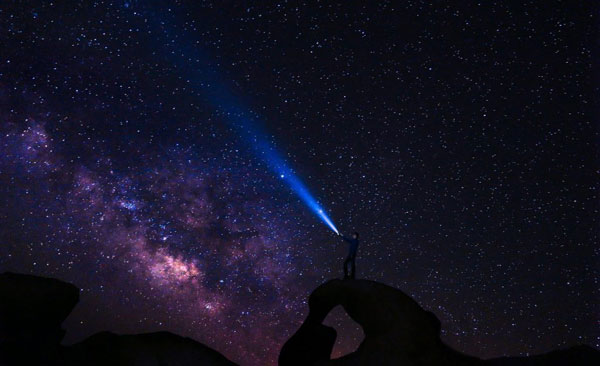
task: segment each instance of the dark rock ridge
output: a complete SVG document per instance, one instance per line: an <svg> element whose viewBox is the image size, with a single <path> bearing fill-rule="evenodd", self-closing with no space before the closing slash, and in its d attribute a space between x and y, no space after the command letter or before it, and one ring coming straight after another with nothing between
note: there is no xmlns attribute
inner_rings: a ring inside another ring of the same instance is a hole
<svg viewBox="0 0 600 366"><path fill-rule="evenodd" d="M61 327L62 323L75 306L79 299L79 291L75 286L53 279L10 273L0 274L0 364L15 364L25 361L34 362L32 361L47 362L57 358L59 350L58 345L64 336L65 332Z"/></svg>
<svg viewBox="0 0 600 366"><path fill-rule="evenodd" d="M77 344L65 347L59 344L65 333L61 325L77 303L79 298L79 289L72 285L58 280L14 273L2 273L0 277L0 366L23 365L77 365L100 366L117 365L182 366L235 366L235 364L216 351L196 341L165 332L131 335L119 335L108 332L102 332L94 335Z"/></svg>
<svg viewBox="0 0 600 366"><path fill-rule="evenodd" d="M68 352L65 356L66 364L71 365L101 366L108 365L150 365L154 366L173 365L213 365L234 366L235 364L216 351L189 338L185 338L168 332L162 332L133 335L119 335L109 332L100 332L77 344L70 347Z"/></svg>
<svg viewBox="0 0 600 366"><path fill-rule="evenodd" d="M376 282L361 280L332 280L318 287L309 298L309 315L300 328L283 346L279 359L279 366L313 366L412 365L519 366L600 365L600 352L588 346L578 346L531 357L511 357L483 360L457 352L443 343L440 338L440 322L434 314L423 309L410 297L399 290ZM119 335L108 332L98 333L73 346L61 346L60 342L65 333L61 325L79 300L79 291L75 286L58 280L20 274L0 273L0 366L23 365L84 365L93 366L116 365L185 366L236 366L217 351L191 339L164 332L133 335ZM335 329L321 324L329 312L338 305L342 306L351 318L363 327L365 338L356 351L339 359L331 360L330 356L337 335Z"/></svg>
<svg viewBox="0 0 600 366"><path fill-rule="evenodd" d="M444 344L440 338L440 322L434 314L423 309L410 297L399 290L376 282L364 280L331 280L317 288L309 297L309 314L299 329L282 347L279 358L279 366L324 366L401 365L405 366L448 365L516 366L527 365L600 365L600 352L589 347L581 346L537 356L483 360L463 354ZM342 306L349 316L361 326L365 335L364 339L356 351L337 359L331 360L330 356L336 339L336 331L322 323L331 310L338 305Z"/></svg>

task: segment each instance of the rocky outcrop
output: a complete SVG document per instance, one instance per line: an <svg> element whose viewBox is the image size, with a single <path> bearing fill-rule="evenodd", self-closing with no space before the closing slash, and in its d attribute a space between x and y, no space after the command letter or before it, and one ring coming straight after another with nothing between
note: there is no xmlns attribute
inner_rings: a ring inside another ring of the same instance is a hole
<svg viewBox="0 0 600 366"><path fill-rule="evenodd" d="M79 291L75 286L58 280L11 273L2 273L0 277L0 364L27 364L46 363L57 358L59 350L58 346L65 333L61 325L78 301L79 297Z"/></svg>
<svg viewBox="0 0 600 366"><path fill-rule="evenodd" d="M399 290L376 282L363 280L332 280L318 287L309 298L309 315L300 328L283 346L279 359L279 366L327 366L398 365L517 366L600 365L600 352L588 346L579 346L530 357L512 357L483 360L456 352L440 340L440 323L434 314L423 309L410 297ZM236 366L217 351L191 339L164 332L133 335L119 335L108 332L98 333L75 345L64 347L60 343L65 333L61 325L79 300L79 291L75 286L58 280L11 273L0 274L0 366L25 365L103 366L107 365L194 366ZM321 324L329 313L337 305L342 306L351 318L362 326L365 336L364 340L355 352L334 360L329 359L337 336L335 329Z"/></svg>
<svg viewBox="0 0 600 366"><path fill-rule="evenodd" d="M309 315L296 334L291 337L281 350L279 361L279 366L338 365L426 365L432 364L473 365L479 360L452 350L441 342L439 337L440 323L433 313L424 310L409 296L398 290L376 282L364 280L332 280L318 287L309 297ZM362 326L365 336L364 340L356 351L339 359L329 360L335 340L335 330L321 324L331 310L338 305L342 306L351 318ZM326 343L322 341L327 333Z"/></svg>
<svg viewBox="0 0 600 366"><path fill-rule="evenodd" d="M235 366L235 364L216 351L191 339L182 337L168 332L162 332L133 335L119 335L109 332L101 332L90 337L82 342L70 347L65 356L66 364L71 365L103 366L108 365L178 366L191 365L204 365Z"/></svg>
<svg viewBox="0 0 600 366"><path fill-rule="evenodd" d="M318 287L309 297L309 314L300 328L282 347L279 359L279 366L321 366L334 365L338 366L397 365L409 366L444 365L482 365L496 366L515 365L552 365L556 364L585 365L595 365L600 353L590 348L573 352L568 350L535 357L483 360L463 354L448 347L440 339L440 322L434 314L421 308L416 301L399 290L376 282L364 280L332 280ZM335 330L322 324L329 312L338 305L342 306L349 316L363 328L364 339L356 351L338 359L331 360L330 356L336 337ZM573 359L577 362L563 363L567 359Z"/></svg>
<svg viewBox="0 0 600 366"><path fill-rule="evenodd" d="M0 275L0 366L22 365L107 366L119 365L180 366L235 366L235 364L216 351L196 341L165 332L131 335L119 335L108 332L98 333L73 346L64 347L59 344L64 335L61 325L79 300L79 291L75 286L58 280L19 274L5 273Z"/></svg>

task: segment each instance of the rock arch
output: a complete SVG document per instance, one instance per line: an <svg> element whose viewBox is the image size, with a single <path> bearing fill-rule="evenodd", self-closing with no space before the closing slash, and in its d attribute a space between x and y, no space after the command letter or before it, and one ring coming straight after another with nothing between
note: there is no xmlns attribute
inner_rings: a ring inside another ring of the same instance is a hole
<svg viewBox="0 0 600 366"><path fill-rule="evenodd" d="M279 366L338 365L398 365L435 364L470 365L479 363L478 359L463 355L451 349L440 341L440 322L434 314L421 308L411 297L396 289L377 282L365 280L331 280L317 288L309 297L309 314L299 330L286 342L281 351L279 359ZM354 352L335 360L330 360L330 355L337 335L335 329L321 324L329 313L337 305L342 306L349 316L363 328L365 337L358 349Z"/></svg>

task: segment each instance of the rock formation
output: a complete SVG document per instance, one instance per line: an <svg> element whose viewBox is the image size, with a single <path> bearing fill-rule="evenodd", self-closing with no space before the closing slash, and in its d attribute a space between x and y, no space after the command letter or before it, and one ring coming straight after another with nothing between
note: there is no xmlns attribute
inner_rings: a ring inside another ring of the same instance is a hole
<svg viewBox="0 0 600 366"><path fill-rule="evenodd" d="M434 314L423 309L410 297L399 290L376 282L364 280L332 280L318 287L309 297L309 314L300 328L283 346L279 358L279 366L320 366L335 365L339 366L386 365L420 366L433 365L486 365L493 366L516 365L553 365L552 360L576 359L579 363L567 363L574 365L593 365L600 364L600 353L588 347L585 352L578 350L557 351L556 353L534 357L483 360L463 354L448 347L440 340L440 322ZM322 324L329 312L338 305L342 306L349 316L361 326L365 336L363 341L355 352L334 360L329 359L337 335L335 330Z"/></svg>
<svg viewBox="0 0 600 366"><path fill-rule="evenodd" d="M46 363L57 358L59 350L58 346L65 333L61 327L62 323L77 303L79 298L79 291L75 286L53 279L10 273L0 274L0 364L27 364Z"/></svg>
<svg viewBox="0 0 600 366"><path fill-rule="evenodd" d="M71 347L65 356L67 364L72 365L102 366L109 365L172 366L209 365L235 366L235 364L216 351L191 339L182 337L168 332L162 332L132 335L119 335L109 332L100 332Z"/></svg>
<svg viewBox="0 0 600 366"><path fill-rule="evenodd" d="M397 365L516 366L600 365L600 352L588 346L579 346L530 357L512 357L483 360L457 352L443 343L440 338L440 323L434 314L423 309L410 297L399 290L379 283L365 280L332 280L318 287L309 297L309 315L298 331L284 344L279 359L279 366L329 366ZM58 280L11 273L0 274L0 365L91 366L123 365L144 366L236 366L216 351L191 339L164 332L133 335L119 335L108 332L98 333L73 346L61 346L60 343L65 333L61 325L79 300L79 291L75 286ZM335 329L321 324L329 313L337 305L342 306L351 318L362 326L365 336L357 351L332 361L330 357L337 335Z"/></svg>
<svg viewBox="0 0 600 366"><path fill-rule="evenodd" d="M77 344L67 347L59 345L65 333L60 326L77 303L79 298L79 291L75 286L58 280L20 274L4 273L0 275L0 365L5 366L20 365L111 366L115 365L174 366L235 366L235 364L216 351L196 341L165 332L131 335L118 335L108 332L98 333Z"/></svg>

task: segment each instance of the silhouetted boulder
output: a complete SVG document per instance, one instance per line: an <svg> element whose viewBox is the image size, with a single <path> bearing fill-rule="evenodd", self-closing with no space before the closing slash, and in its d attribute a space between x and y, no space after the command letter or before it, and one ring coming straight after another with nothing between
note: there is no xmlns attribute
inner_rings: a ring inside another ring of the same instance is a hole
<svg viewBox="0 0 600 366"><path fill-rule="evenodd" d="M448 347L440 339L440 322L434 314L421 308L413 299L399 290L376 282L364 280L339 280L335 279L320 286L309 296L309 314L300 328L284 345L280 353L279 366L320 366L335 365L339 366L396 365L410 366L443 365L487 365L492 366L519 365L596 365L595 361L600 353L590 348L578 349L572 352L568 350L534 357L483 360L463 354ZM331 310L338 305L342 306L349 316L363 328L364 339L356 351L332 361L330 356L335 340L336 331L321 324Z"/></svg>
<svg viewBox="0 0 600 366"><path fill-rule="evenodd" d="M0 277L0 364L16 363L21 364L34 364L40 362L47 362L57 357L58 346L65 333L61 327L62 323L77 303L79 298L79 291L75 286L58 280L27 275L10 273L2 273Z"/></svg>
<svg viewBox="0 0 600 366"><path fill-rule="evenodd" d="M66 364L71 365L104 366L108 365L155 366L184 366L188 365L207 366L235 366L235 364L216 351L202 344L191 339L178 336L168 332L162 332L133 335L119 335L109 332L100 332L71 347L66 355Z"/></svg>
<svg viewBox="0 0 600 366"><path fill-rule="evenodd" d="M78 301L79 291L75 286L58 280L27 275L8 273L0 274L0 365L5 366L19 365L104 366L122 365L161 366L236 366L216 351L196 341L166 332L151 333L136 335L118 335L108 332L102 332L92 336L80 343L66 347L59 345L65 333L60 326Z"/></svg>

